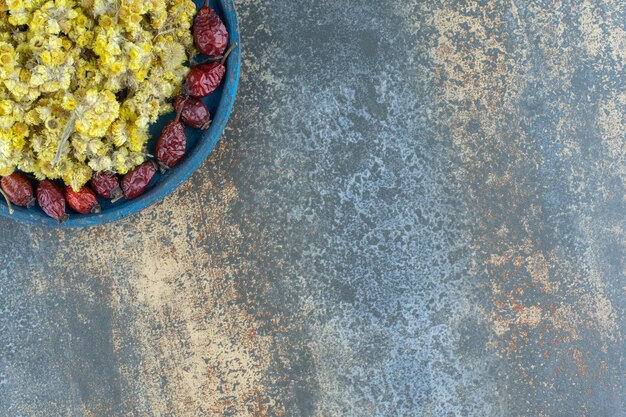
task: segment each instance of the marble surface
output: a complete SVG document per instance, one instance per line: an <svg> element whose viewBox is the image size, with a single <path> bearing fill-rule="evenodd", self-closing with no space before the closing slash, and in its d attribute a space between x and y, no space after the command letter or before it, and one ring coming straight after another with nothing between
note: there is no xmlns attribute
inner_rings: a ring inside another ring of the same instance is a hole
<svg viewBox="0 0 626 417"><path fill-rule="evenodd" d="M0 416L625 416L624 233L626 6L620 0L522 1L315 0L237 0L243 47L242 80L234 113L221 142L202 168L174 194L138 215L110 225L70 232L42 229L0 218Z"/></svg>

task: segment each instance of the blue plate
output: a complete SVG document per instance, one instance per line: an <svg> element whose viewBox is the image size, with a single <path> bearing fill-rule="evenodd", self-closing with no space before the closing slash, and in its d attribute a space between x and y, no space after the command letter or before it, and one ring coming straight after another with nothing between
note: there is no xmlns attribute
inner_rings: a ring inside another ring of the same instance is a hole
<svg viewBox="0 0 626 417"><path fill-rule="evenodd" d="M187 128L187 155L178 165L164 174L157 173L153 179L147 192L138 198L128 201L123 199L114 203L100 199L102 210L99 214L80 215L75 213L68 207L69 220L62 224L49 217L37 206L30 209L13 206L15 212L11 215L4 199L0 199L0 215L26 223L59 228L72 228L99 225L117 220L138 212L164 198L175 190L197 170L215 146L225 127L233 107L240 75L240 53L241 47L239 29L233 0L210 0L210 7L214 8L223 20L230 35L230 44L237 42L239 46L232 51L227 60L227 72L221 86L204 100L210 110L213 120L211 127L205 131ZM149 153L154 155L156 143L163 126L175 117L173 113L160 118L150 129L151 137L148 147ZM199 8L204 4L204 0L194 0Z"/></svg>

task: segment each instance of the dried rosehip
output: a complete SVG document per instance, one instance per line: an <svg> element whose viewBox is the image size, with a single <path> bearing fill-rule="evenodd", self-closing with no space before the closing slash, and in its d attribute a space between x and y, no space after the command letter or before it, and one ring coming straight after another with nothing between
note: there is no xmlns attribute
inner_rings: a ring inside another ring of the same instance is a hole
<svg viewBox="0 0 626 417"><path fill-rule="evenodd" d="M225 25L214 10L208 7L208 0L205 0L204 6L199 9L194 21L193 33L196 46L201 53L208 56L217 56L223 54L227 47L229 35Z"/></svg>
<svg viewBox="0 0 626 417"><path fill-rule="evenodd" d="M218 87L227 69L219 62L207 64L202 64L192 67L187 76L185 85L188 92L191 97L199 98L208 96L212 92Z"/></svg>
<svg viewBox="0 0 626 417"><path fill-rule="evenodd" d="M181 114L185 104L185 100L179 103L176 119L169 122L164 127L156 146L156 153L157 159L162 170L170 169L178 163L184 157L186 150L186 142L187 138L183 123L180 122Z"/></svg>
<svg viewBox="0 0 626 417"><path fill-rule="evenodd" d="M236 42L225 54L220 62L214 62L206 64L202 64L192 67L186 78L185 86L186 90L191 97L199 98L208 96L212 92L219 86L226 72L226 68L224 65L228 56L237 45Z"/></svg>
<svg viewBox="0 0 626 417"><path fill-rule="evenodd" d="M10 202L18 206L26 207L30 208L34 205L36 201L31 183L20 173L15 172L10 175L2 178L0 182L2 189L8 198Z"/></svg>
<svg viewBox="0 0 626 417"><path fill-rule="evenodd" d="M66 201L62 191L56 184L49 180L44 180L38 184L36 191L38 203L44 212L49 216L61 222L67 221L68 217L66 213Z"/></svg>
<svg viewBox="0 0 626 417"><path fill-rule="evenodd" d="M189 97L185 98L180 95L175 101L175 108L179 109L182 104L181 119L185 125L192 127L205 130L209 128L211 123L210 115L208 107L200 100L195 98Z"/></svg>
<svg viewBox="0 0 626 417"><path fill-rule="evenodd" d="M129 200L139 196L145 192L151 180L157 171L157 166L155 162L151 161L147 161L124 176L121 182L121 186L125 198Z"/></svg>
<svg viewBox="0 0 626 417"><path fill-rule="evenodd" d="M101 208L97 200L97 197L94 191L87 186L85 186L77 192L73 190L70 186L67 186L65 191L67 203L72 209L81 214L98 213L100 212Z"/></svg>
<svg viewBox="0 0 626 417"><path fill-rule="evenodd" d="M111 172L103 171L94 174L90 182L91 186L98 195L103 198L116 200L122 197L123 194L120 185L119 179L117 175Z"/></svg>

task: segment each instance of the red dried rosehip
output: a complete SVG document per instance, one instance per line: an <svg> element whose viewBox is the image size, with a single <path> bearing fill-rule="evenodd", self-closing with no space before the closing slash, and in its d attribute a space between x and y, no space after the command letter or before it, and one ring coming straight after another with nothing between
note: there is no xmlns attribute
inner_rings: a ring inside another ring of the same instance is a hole
<svg viewBox="0 0 626 417"><path fill-rule="evenodd" d="M121 186L125 198L129 200L139 196L145 192L151 180L157 171L157 166L155 162L151 161L147 161L124 176L121 182Z"/></svg>
<svg viewBox="0 0 626 417"><path fill-rule="evenodd" d="M220 62L215 62L208 64L202 64L192 67L187 76L185 86L190 96L197 98L206 97L218 87L227 69Z"/></svg>
<svg viewBox="0 0 626 417"><path fill-rule="evenodd" d="M194 39L196 46L201 53L208 56L217 56L223 54L227 47L229 35L225 25L214 10L208 7L208 0L205 0L204 6L200 8L195 18L193 30Z"/></svg>
<svg viewBox="0 0 626 417"><path fill-rule="evenodd" d="M101 208L97 200L97 197L94 191L87 186L85 186L77 192L73 190L70 186L67 186L65 191L67 203L72 209L81 214L98 213L100 212Z"/></svg>
<svg viewBox="0 0 626 417"><path fill-rule="evenodd" d="M181 113L184 107L185 100L179 104L176 119L169 122L164 127L156 146L156 153L157 159L162 170L170 169L178 163L184 157L186 150L186 142L187 138L183 123L180 122Z"/></svg>
<svg viewBox="0 0 626 417"><path fill-rule="evenodd" d="M49 216L61 222L67 220L68 216L66 213L66 201L62 191L56 184L49 180L44 180L38 184L36 191L38 203L44 212Z"/></svg>
<svg viewBox="0 0 626 417"><path fill-rule="evenodd" d="M116 200L122 197L123 194L120 185L119 179L117 175L111 172L103 171L94 174L90 182L91 186L98 195L103 198Z"/></svg>
<svg viewBox="0 0 626 417"><path fill-rule="evenodd" d="M175 108L179 109L182 104L181 119L185 125L192 127L205 130L209 128L211 123L210 115L208 107L200 100L195 98L190 97L186 98L179 96L175 101Z"/></svg>
<svg viewBox="0 0 626 417"><path fill-rule="evenodd" d="M219 86L226 72L226 68L224 65L228 56L237 45L236 42L226 53L220 62L214 62L206 64L202 64L192 67L186 78L185 86L186 90L191 97L199 98L208 96L212 92Z"/></svg>
<svg viewBox="0 0 626 417"><path fill-rule="evenodd" d="M29 208L35 205L36 200L34 196L33 188L29 181L20 173L15 172L10 175L2 178L0 183L3 190L10 202L18 206L27 207Z"/></svg>

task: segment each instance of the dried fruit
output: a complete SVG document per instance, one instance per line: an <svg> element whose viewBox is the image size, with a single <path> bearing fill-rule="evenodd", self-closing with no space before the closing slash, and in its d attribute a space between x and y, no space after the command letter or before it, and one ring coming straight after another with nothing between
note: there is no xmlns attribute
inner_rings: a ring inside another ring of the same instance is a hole
<svg viewBox="0 0 626 417"><path fill-rule="evenodd" d="M208 107L200 100L195 98L190 97L186 98L179 96L175 102L175 106L177 109L182 105L181 119L183 123L190 127L206 130L210 127L211 121Z"/></svg>
<svg viewBox="0 0 626 417"><path fill-rule="evenodd" d="M178 163L184 157L186 150L186 142L187 138L183 123L180 120L182 111L186 102L184 99L177 105L177 114L176 118L165 125L156 146L156 154L159 165L162 170L170 169Z"/></svg>
<svg viewBox="0 0 626 417"><path fill-rule="evenodd" d="M206 97L218 87L226 71L225 67L218 62L198 65L192 68L187 76L185 86L190 96L197 98Z"/></svg>
<svg viewBox="0 0 626 417"><path fill-rule="evenodd" d="M185 84L186 90L191 97L199 98L208 96L211 93L219 86L226 72L226 68L224 64L229 55L237 45L236 42L225 54L220 62L214 62L206 64L202 64L192 67L187 76Z"/></svg>
<svg viewBox="0 0 626 417"><path fill-rule="evenodd" d="M61 222L67 220L68 216L66 213L66 201L62 191L56 184L49 180L44 180L38 184L36 191L38 203L44 212L49 216Z"/></svg>
<svg viewBox="0 0 626 417"><path fill-rule="evenodd" d="M94 191L87 186L82 187L78 192L74 191L71 187L67 186L65 191L67 203L72 209L81 214L98 213L100 212L101 208L97 200L97 197Z"/></svg>
<svg viewBox="0 0 626 417"><path fill-rule="evenodd" d="M123 194L120 185L119 177L114 173L107 171L101 171L93 175L90 184L94 191L102 198L116 200L122 197Z"/></svg>
<svg viewBox="0 0 626 417"><path fill-rule="evenodd" d="M229 35L224 24L215 11L208 7L208 0L205 0L204 6L200 8L195 18L193 30L195 45L202 54L209 56L217 56L223 54L227 47Z"/></svg>
<svg viewBox="0 0 626 417"><path fill-rule="evenodd" d="M155 162L151 161L147 161L124 176L121 182L121 186L125 198L129 200L139 196L145 192L151 180L157 171L157 166Z"/></svg>
<svg viewBox="0 0 626 417"><path fill-rule="evenodd" d="M32 186L28 180L20 173L15 172L7 176L3 177L0 182L3 191L10 202L18 206L31 208L36 202Z"/></svg>

